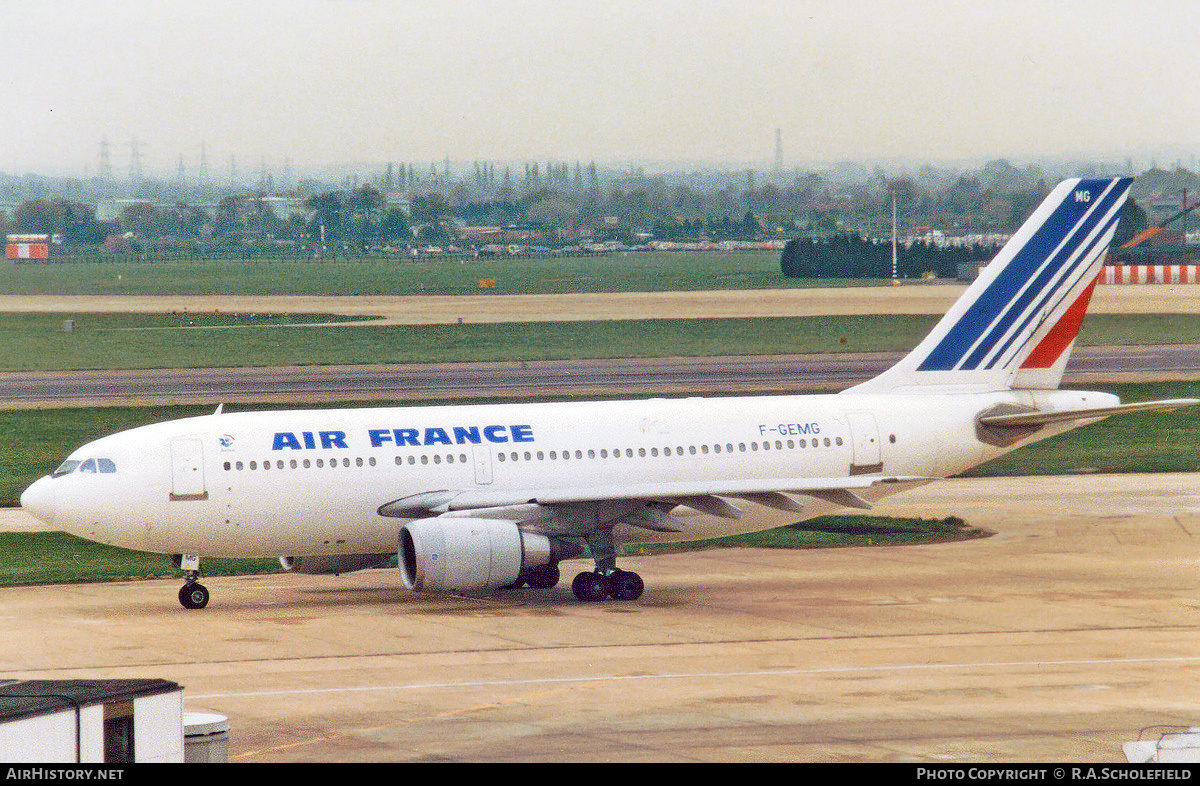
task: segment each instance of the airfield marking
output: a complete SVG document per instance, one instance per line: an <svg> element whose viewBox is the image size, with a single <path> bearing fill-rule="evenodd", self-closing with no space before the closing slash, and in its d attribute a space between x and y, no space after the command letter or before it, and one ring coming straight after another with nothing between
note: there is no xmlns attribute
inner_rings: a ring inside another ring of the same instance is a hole
<svg viewBox="0 0 1200 786"><path fill-rule="evenodd" d="M1053 661L1005 661L972 663L891 665L879 666L839 667L721 672L688 672L647 675L622 675L536 678L513 680L424 683L401 685L367 686L221 693L189 696L189 700L198 700L343 693L398 690L428 690L458 688L498 687L545 684L564 684L605 683L629 681L744 678L892 672L946 671L960 669L1093 666L1098 665L1126 665L1172 663L1200 663L1200 656L1177 656L1171 657L1088 659Z"/></svg>

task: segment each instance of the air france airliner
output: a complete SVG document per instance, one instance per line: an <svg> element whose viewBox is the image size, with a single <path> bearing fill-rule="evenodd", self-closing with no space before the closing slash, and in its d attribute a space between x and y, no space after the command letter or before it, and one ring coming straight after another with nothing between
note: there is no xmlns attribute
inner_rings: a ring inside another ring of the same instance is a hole
<svg viewBox="0 0 1200 786"><path fill-rule="evenodd" d="M588 552L596 567L576 576L572 590L581 601L636 600L644 590L639 574L616 568L618 547L628 543L693 540L771 528L847 508L868 509L882 498L953 474L1039 440L1120 412L1190 406L1195 398L1122 405L1112 394L1057 389L1132 180L1087 178L1059 183L918 347L882 375L837 394L728 397L225 413L169 421L125 431L86 444L22 493L21 505L48 525L103 544L172 555L185 577L178 599L186 608L203 608L211 596L199 580L201 557L279 556L284 568L304 573L339 573L384 565L397 554L401 582L415 591L461 593L516 587L550 588L560 581L559 562Z"/></svg>

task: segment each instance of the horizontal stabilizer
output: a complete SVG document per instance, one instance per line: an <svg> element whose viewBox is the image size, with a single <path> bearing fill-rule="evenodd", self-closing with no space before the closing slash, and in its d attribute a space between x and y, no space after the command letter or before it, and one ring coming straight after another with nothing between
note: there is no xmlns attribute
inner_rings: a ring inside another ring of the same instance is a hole
<svg viewBox="0 0 1200 786"><path fill-rule="evenodd" d="M1168 411L1200 403L1200 399L1186 398L1124 404L1115 406L1053 411L1043 411L1008 414L982 415L979 419L980 424L989 427L1023 427L1038 426L1084 419L1100 418L1137 411Z"/></svg>

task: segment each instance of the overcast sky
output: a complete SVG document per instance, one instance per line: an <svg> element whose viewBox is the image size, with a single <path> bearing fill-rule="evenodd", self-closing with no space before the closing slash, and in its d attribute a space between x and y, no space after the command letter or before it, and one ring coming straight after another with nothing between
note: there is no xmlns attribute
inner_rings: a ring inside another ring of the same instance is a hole
<svg viewBox="0 0 1200 786"><path fill-rule="evenodd" d="M213 172L227 172L230 153L246 171L290 159L297 168L331 162L514 160L771 162L778 126L788 166L839 160L1103 157L1117 160L1200 143L1200 103L1193 88L1200 41L1200 2L1179 0L888 2L591 0L548 2L494 0L192 0L188 2L0 0L0 100L0 170L95 174L100 140L107 137L118 172L128 166L130 138L144 141L147 172L174 172L180 154L193 172L204 140Z"/></svg>

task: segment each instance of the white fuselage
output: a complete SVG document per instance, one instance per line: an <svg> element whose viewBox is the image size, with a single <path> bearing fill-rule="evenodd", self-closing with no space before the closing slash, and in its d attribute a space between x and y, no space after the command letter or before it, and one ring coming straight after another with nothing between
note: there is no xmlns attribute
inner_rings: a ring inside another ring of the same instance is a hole
<svg viewBox="0 0 1200 786"><path fill-rule="evenodd" d="M316 555L395 552L400 520L378 514L379 506L407 496L443 490L504 490L640 486L662 482L768 478L833 478L874 473L930 477L950 476L1021 446L1077 426L1079 422L1048 427L1012 445L1000 448L980 440L975 426L978 413L1003 402L1052 409L1099 405L1115 399L1105 394L1064 391L1005 391L990 393L839 394L223 413L149 425L99 439L74 451L69 458L83 463L68 474L40 479L22 499L52 526L95 541L151 552L230 556ZM730 519L681 508L674 514L687 523L683 532L661 532L621 525L614 531L618 542L697 539L768 528L828 513L838 505L802 495L803 513L785 511L739 500L742 518ZM878 487L860 492L871 502L895 491ZM108 460L94 465L108 470L82 471L88 459ZM564 538L584 534L559 530Z"/></svg>

